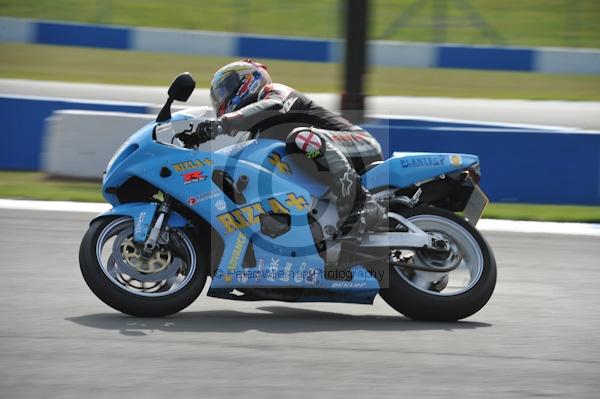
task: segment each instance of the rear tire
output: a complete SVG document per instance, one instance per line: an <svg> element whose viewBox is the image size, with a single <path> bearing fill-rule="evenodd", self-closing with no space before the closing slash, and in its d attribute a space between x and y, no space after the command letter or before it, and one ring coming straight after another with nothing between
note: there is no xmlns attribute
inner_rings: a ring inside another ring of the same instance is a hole
<svg viewBox="0 0 600 399"><path fill-rule="evenodd" d="M128 291L125 286L119 286L115 280L109 278L99 261L98 248L98 241L105 230L109 229L116 224L132 224L131 218L103 218L93 222L83 238L81 243L79 256L81 272L88 286L101 301L119 311L133 316L146 317L159 317L177 313L191 304L201 293L207 278L207 258L197 245L198 241L189 230L180 232L188 246L185 246L195 252L188 254L188 259L195 259L195 267L190 277L185 280L186 284L182 286L172 293L164 292L154 296L145 296Z"/></svg>
<svg viewBox="0 0 600 399"><path fill-rule="evenodd" d="M425 220L429 217L429 224L442 219L447 222L440 223L440 230L444 230L444 223L460 232L469 235L474 241L479 249L482 260L479 276L475 282L464 291L456 294L442 295L445 284L438 295L433 289L429 292L412 284L391 264L389 268L389 287L380 290L381 297L394 309L408 317L418 320L441 321L454 321L471 316L481 309L489 300L495 287L497 273L495 259L489 246L481 234L465 220L450 212L442 209L428 207L426 208L416 208L400 211L402 215L421 228L416 220Z"/></svg>

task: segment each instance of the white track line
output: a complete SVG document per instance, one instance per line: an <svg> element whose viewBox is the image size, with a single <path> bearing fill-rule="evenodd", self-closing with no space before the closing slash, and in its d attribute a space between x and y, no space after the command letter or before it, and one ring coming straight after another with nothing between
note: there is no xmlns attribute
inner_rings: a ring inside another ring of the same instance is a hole
<svg viewBox="0 0 600 399"><path fill-rule="evenodd" d="M600 224L584 223L569 223L549 222L527 221L504 220L490 219L481 219L477 225L478 229L484 231L507 232L543 234L554 234L577 235L596 236L600 237Z"/></svg>
<svg viewBox="0 0 600 399"><path fill-rule="evenodd" d="M483 219L477 224L477 228L483 231L508 232L539 234L560 234L573 235L600 236L600 224L543 222ZM22 200L0 199L0 209L30 210L64 212L99 213L107 210L111 208L110 204L102 203L87 203L63 201L42 201Z"/></svg>
<svg viewBox="0 0 600 399"><path fill-rule="evenodd" d="M0 209L31 210L46 211L69 212L98 213L103 212L111 208L111 204L101 203L89 203L65 201L45 201L23 200L0 199Z"/></svg>

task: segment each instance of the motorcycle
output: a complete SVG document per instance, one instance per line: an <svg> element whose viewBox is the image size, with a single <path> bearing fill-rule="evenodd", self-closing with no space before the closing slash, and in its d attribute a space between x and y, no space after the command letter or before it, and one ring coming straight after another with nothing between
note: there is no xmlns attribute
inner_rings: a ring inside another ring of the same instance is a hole
<svg viewBox="0 0 600 399"><path fill-rule="evenodd" d="M88 286L98 298L116 310L133 316L158 317L176 313L190 305L201 293L209 276L211 281L207 295L232 300L273 300L293 302L337 302L371 304L378 293L395 310L410 318L422 320L453 321L471 316L482 308L492 295L496 280L496 264L490 247L475 227L488 201L479 184L479 157L467 154L427 153L395 153L389 159L369 165L360 171L363 183L377 201L387 208L387 218L374 228L360 234L340 237L336 228L339 217L331 191L285 152L285 143L248 133L241 141L214 151L205 151L186 143L185 135L191 131L194 121L207 119L185 110L171 114L173 101L186 102L196 86L191 74L185 73L175 79L168 91L168 98L156 120L133 134L114 154L103 176L103 196L114 208L95 217L82 240L79 256L81 272Z"/></svg>

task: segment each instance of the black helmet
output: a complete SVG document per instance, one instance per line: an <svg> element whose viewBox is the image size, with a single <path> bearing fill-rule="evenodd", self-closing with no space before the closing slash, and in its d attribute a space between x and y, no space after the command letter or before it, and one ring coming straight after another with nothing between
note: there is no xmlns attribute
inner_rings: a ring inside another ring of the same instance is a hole
<svg viewBox="0 0 600 399"><path fill-rule="evenodd" d="M267 71L265 66L252 60L247 59L228 64L219 69L214 75L211 84L210 94L213 107L218 116L235 111L257 100L260 90L266 85L272 83L271 78Z"/></svg>

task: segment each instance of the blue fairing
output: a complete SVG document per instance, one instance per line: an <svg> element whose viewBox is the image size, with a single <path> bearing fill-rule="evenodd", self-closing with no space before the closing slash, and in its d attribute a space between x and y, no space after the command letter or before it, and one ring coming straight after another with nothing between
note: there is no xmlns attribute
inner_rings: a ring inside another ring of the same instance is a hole
<svg viewBox="0 0 600 399"><path fill-rule="evenodd" d="M228 156L233 159L238 160L243 160L257 164L262 166L269 170L274 170L275 172L288 178L293 178L295 183L305 189L316 197L322 197L329 189L326 185L322 184L302 168L297 166L292 157L288 156L285 150L285 143L277 140L267 139L262 139L258 140L251 140L215 151L219 154ZM285 168L286 165L293 170L293 175L289 175L283 172L280 168Z"/></svg>
<svg viewBox="0 0 600 399"><path fill-rule="evenodd" d="M213 152L197 151L155 141L152 134L157 123L150 123L128 139L117 152L109 164L103 180L103 192L106 199L114 208L100 216L121 215L134 219L134 237L137 242L145 241L157 208L155 203L120 204L114 190L133 177L141 178L184 205L214 228L224 243L223 255L214 274L209 292L216 296L224 296L236 288L305 288L308 293L300 298L304 301L330 301L371 303L379 288L378 281L361 266L354 266L351 280L342 282L324 278L324 261L317 252L308 222L308 213L313 197L320 197L328 191L327 187L297 165L286 155L284 142L264 139L251 140ZM427 178L462 168L477 162L477 157L468 155L442 154L395 154L395 157L369 171L363 178L368 188L391 185L402 187ZM261 231L260 215L269 213L290 214L291 229L274 238ZM237 204L223 192L213 177L224 174L236 182L243 176L249 182ZM168 221L169 226L177 228L193 223L177 213L172 213ZM192 116L176 113L170 122L184 122ZM206 247L213 247L209 241L200 243ZM171 125L162 123L161 129Z"/></svg>
<svg viewBox="0 0 600 399"><path fill-rule="evenodd" d="M363 175L362 181L369 190L374 190L378 188L390 186L400 188L407 187L443 174L465 169L479 162L478 156L466 154L434 153L410 153L394 152L393 157L376 166Z"/></svg>

